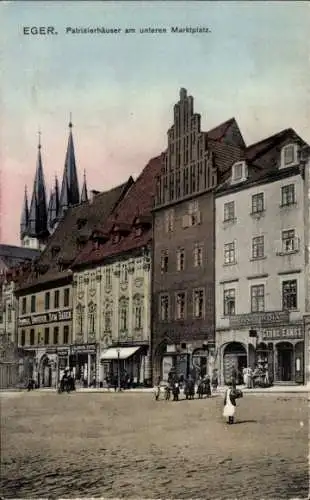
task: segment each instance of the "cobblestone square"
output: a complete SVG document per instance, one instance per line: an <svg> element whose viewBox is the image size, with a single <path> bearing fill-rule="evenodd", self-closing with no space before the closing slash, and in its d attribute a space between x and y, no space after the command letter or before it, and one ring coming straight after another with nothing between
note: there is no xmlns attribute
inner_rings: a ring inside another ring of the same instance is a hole
<svg viewBox="0 0 310 500"><path fill-rule="evenodd" d="M305 395L286 394L246 395L238 403L235 425L229 426L223 422L222 413L223 396L219 395L210 399L177 402L155 401L152 394L77 393L73 394L60 394L36 391L29 393L6 393L1 395L1 442L2 496L9 498L67 498L71 497L144 498L265 499L307 498L308 491L308 403Z"/></svg>

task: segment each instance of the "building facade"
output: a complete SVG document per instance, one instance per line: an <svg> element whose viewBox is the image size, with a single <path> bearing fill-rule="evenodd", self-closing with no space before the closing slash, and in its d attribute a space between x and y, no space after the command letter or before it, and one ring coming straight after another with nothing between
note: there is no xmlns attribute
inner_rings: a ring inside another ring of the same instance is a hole
<svg viewBox="0 0 310 500"><path fill-rule="evenodd" d="M74 341L86 350L90 344L97 345L96 352L81 355L78 377L95 377L97 383L102 384L118 379L119 374L122 384L126 379L136 386L151 385L151 269L152 247L152 219L151 210L157 175L161 167L161 157L151 160L106 223L93 233L91 239L73 264L74 276Z"/></svg>
<svg viewBox="0 0 310 500"><path fill-rule="evenodd" d="M70 347L72 340L72 273L68 272L56 282L36 283L31 286L21 287L18 291L18 345L32 354L31 358L33 366L32 375L37 384L42 387L56 387L58 371L69 365Z"/></svg>
<svg viewBox="0 0 310 500"><path fill-rule="evenodd" d="M215 212L214 189L232 163L240 158L245 143L234 119L228 121L218 127L207 132L201 132L200 115L194 112L192 96L188 96L186 89L181 89L179 102L174 107L174 123L168 131L168 147L163 156L162 169L157 181L157 187L153 212L154 220L153 269L153 310L152 319L153 341L153 379L160 376L166 381L170 370L174 370L181 376L187 377L190 372L196 376L211 373L214 364L215 344L215 311L214 294L215 272Z"/></svg>
<svg viewBox="0 0 310 500"><path fill-rule="evenodd" d="M221 383L228 383L231 379L233 367L237 369L239 382L242 383L242 370L246 367L260 367L274 383L305 383L305 332L303 318L306 310L308 277L306 273L307 251L305 217L305 167L300 161L300 152L305 143L291 128L247 148L243 160L233 164L230 178L217 189L216 206L216 342Z"/></svg>

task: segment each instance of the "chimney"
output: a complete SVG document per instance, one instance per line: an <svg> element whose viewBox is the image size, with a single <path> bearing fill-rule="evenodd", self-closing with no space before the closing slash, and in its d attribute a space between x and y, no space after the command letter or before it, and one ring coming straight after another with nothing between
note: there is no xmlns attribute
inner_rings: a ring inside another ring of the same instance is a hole
<svg viewBox="0 0 310 500"><path fill-rule="evenodd" d="M95 190L91 190L90 193L90 203L93 203L95 196L96 196L101 193L100 192L100 191Z"/></svg>

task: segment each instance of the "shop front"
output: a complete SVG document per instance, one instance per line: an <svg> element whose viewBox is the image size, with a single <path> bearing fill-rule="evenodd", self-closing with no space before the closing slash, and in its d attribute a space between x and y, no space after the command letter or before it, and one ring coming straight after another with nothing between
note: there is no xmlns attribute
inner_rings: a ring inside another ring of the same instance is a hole
<svg viewBox="0 0 310 500"><path fill-rule="evenodd" d="M288 312L284 311L249 314L230 317L230 328L217 331L217 345L219 353L220 373L221 383L227 384L231 381L233 371L237 371L237 383L243 384L243 369L249 367L253 370L257 369L264 374L264 379L271 383L304 383L304 329L302 321L290 322Z"/></svg>
<svg viewBox="0 0 310 500"><path fill-rule="evenodd" d="M214 365L214 351L215 347L214 343L209 342L204 343L198 342L194 344L181 343L180 345L166 345L165 350L162 354L161 359L161 377L164 382L168 382L169 372L175 373L177 377L186 380L190 375L196 380L207 375L211 376Z"/></svg>
<svg viewBox="0 0 310 500"><path fill-rule="evenodd" d="M142 345L121 345L112 346L102 351L100 358L100 383L103 385L116 383L114 382L120 378L120 382L123 386L130 387L146 386L149 385L150 372L149 348L148 344Z"/></svg>
<svg viewBox="0 0 310 500"><path fill-rule="evenodd" d="M70 346L69 366L70 370L72 370L77 386L83 387L98 386L97 359L97 343L87 343L85 344L75 344Z"/></svg>

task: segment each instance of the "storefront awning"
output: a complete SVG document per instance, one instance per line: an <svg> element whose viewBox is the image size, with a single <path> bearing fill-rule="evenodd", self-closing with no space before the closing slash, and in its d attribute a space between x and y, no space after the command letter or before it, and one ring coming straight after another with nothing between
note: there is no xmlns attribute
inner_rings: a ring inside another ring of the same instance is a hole
<svg viewBox="0 0 310 500"><path fill-rule="evenodd" d="M104 351L103 352L100 357L101 360L115 360L119 359L123 360L128 358L137 352L140 348L140 346L136 346L134 347L127 347L113 348L109 348Z"/></svg>

